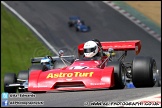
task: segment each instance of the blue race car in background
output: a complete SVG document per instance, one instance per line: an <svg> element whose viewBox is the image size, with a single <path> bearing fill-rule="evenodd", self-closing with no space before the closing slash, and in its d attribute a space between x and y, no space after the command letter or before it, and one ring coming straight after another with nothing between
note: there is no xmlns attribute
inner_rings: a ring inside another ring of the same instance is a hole
<svg viewBox="0 0 162 108"><path fill-rule="evenodd" d="M75 30L78 31L85 32L90 31L90 26L85 25L84 21L79 18L81 17L76 16L73 16L69 17L69 22L68 23L69 27L75 27Z"/></svg>
<svg viewBox="0 0 162 108"><path fill-rule="evenodd" d="M77 20L80 20L84 25L84 21L81 21L80 17L76 16L72 16L68 18L70 19L69 20L68 23L69 27L73 27L77 22Z"/></svg>

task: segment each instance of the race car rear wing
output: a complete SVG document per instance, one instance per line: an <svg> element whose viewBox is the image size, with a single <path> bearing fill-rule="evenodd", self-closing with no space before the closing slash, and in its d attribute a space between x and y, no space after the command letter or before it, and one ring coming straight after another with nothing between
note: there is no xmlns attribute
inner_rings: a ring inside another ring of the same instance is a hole
<svg viewBox="0 0 162 108"><path fill-rule="evenodd" d="M113 48L115 52L116 51L122 51L135 50L136 55L138 55L141 49L141 41L139 40L130 40L128 41L112 41L108 42L110 41L104 42L100 42L102 46L103 50L104 51L108 51L109 48ZM78 46L78 53L79 55L83 55L83 49L84 43L80 44Z"/></svg>

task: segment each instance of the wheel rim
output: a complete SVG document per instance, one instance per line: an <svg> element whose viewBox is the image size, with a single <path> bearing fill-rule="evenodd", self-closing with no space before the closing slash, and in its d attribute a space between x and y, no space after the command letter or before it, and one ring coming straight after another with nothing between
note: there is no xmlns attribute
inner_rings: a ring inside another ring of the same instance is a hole
<svg viewBox="0 0 162 108"><path fill-rule="evenodd" d="M152 70L153 72L153 79L155 83L157 79L156 78L158 75L158 71L160 70L158 70L155 62L154 61Z"/></svg>
<svg viewBox="0 0 162 108"><path fill-rule="evenodd" d="M126 84L126 77L125 73L124 68L125 67L121 66L121 70L123 70L121 72L122 82L125 86Z"/></svg>

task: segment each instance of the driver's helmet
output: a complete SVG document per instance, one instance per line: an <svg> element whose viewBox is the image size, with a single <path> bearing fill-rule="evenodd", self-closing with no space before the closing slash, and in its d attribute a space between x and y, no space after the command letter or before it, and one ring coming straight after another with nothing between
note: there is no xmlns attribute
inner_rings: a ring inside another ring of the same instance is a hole
<svg viewBox="0 0 162 108"><path fill-rule="evenodd" d="M81 24L81 21L79 20L77 20L77 24Z"/></svg>
<svg viewBox="0 0 162 108"><path fill-rule="evenodd" d="M85 57L90 58L95 56L99 51L99 49L97 43L93 41L89 41L85 43L84 46L84 53Z"/></svg>
<svg viewBox="0 0 162 108"><path fill-rule="evenodd" d="M81 23L81 21L79 20L77 20L77 23Z"/></svg>
<svg viewBox="0 0 162 108"><path fill-rule="evenodd" d="M46 57L45 57L41 59L41 64L46 65L49 70L52 65L52 60L50 58Z"/></svg>

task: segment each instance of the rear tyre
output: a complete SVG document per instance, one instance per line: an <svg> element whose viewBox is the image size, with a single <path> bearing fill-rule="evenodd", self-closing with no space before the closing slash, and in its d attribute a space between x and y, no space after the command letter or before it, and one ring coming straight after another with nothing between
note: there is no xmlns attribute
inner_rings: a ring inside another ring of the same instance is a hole
<svg viewBox="0 0 162 108"><path fill-rule="evenodd" d="M123 89L125 86L125 76L124 67L122 66L122 62L118 61L113 61L115 62L108 62L108 65L106 66L113 66L114 68L114 79L115 83L114 87L110 88L113 89Z"/></svg>
<svg viewBox="0 0 162 108"><path fill-rule="evenodd" d="M17 87L6 87L7 85L16 83L17 82L17 78L15 73L7 73L6 75L5 73L4 80L4 91L10 93L16 93Z"/></svg>
<svg viewBox="0 0 162 108"><path fill-rule="evenodd" d="M135 57L133 61L132 72L132 79L134 86L138 88L143 87L153 87L155 85L155 81L153 73L154 74L156 74L157 69L155 60L151 57L146 57L138 56L140 57Z"/></svg>
<svg viewBox="0 0 162 108"><path fill-rule="evenodd" d="M73 26L73 23L72 22L68 22L68 26L71 27Z"/></svg>

